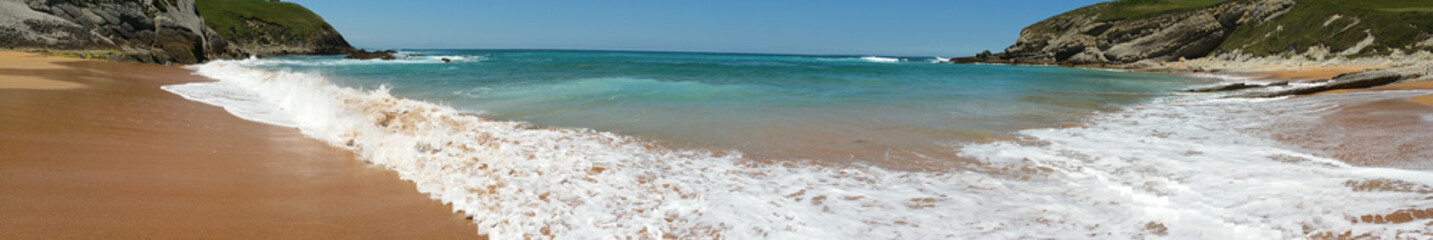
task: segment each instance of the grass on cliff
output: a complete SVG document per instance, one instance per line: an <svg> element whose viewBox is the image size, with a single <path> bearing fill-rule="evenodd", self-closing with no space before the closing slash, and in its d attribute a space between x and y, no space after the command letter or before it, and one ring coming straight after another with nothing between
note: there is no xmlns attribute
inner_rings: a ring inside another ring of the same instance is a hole
<svg viewBox="0 0 1433 240"><path fill-rule="evenodd" d="M1124 19L1132 19L1161 14L1178 12L1199 9L1211 6L1220 3L1225 2L1225 0L1121 0L1119 1L1104 3L1108 6L1097 10L1098 12L1100 21Z"/></svg>
<svg viewBox="0 0 1433 240"><path fill-rule="evenodd" d="M248 39L262 35L267 35L287 39L304 39L312 36L317 31L331 29L321 17L298 4L286 2L272 2L265 0L197 0L196 5L198 12L203 18L207 26L213 29L226 39ZM249 20L255 20L270 24L271 26L250 26ZM276 29L271 25L281 26Z"/></svg>
<svg viewBox="0 0 1433 240"><path fill-rule="evenodd" d="M1291 52L1306 52L1310 46L1321 45L1326 46L1336 53L1355 47L1370 35L1376 36L1371 44L1357 52L1355 56L1380 55L1390 53L1389 49L1416 50L1433 48L1429 46L1418 46L1419 42L1428 40L1433 32L1433 0L1296 0L1296 6L1284 15L1266 22L1254 22L1240 27L1221 45L1220 50L1227 51L1239 50L1258 56L1265 56Z"/></svg>
<svg viewBox="0 0 1433 240"><path fill-rule="evenodd" d="M1160 15L1200 9L1222 3L1227 0L1120 0L1095 4L1060 14L1060 16L1098 16L1096 21L1105 21L1135 19ZM1040 28L1032 29L1046 34L1060 33L1066 29ZM1055 18L1049 18L1030 26L1048 26L1050 21Z"/></svg>

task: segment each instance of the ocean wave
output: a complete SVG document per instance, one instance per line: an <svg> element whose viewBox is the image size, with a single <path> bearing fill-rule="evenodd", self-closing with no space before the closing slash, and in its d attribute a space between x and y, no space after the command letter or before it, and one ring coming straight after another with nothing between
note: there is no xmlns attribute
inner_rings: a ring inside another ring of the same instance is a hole
<svg viewBox="0 0 1433 240"><path fill-rule="evenodd" d="M817 57L813 59L817 61L828 62L850 62L873 63L897 63L902 62L902 59L898 58L881 57L873 56L864 56L860 57Z"/></svg>
<svg viewBox="0 0 1433 240"><path fill-rule="evenodd" d="M859 59L861 59L866 61L873 62L890 63L901 62L901 59L895 58L882 57L872 56L864 56Z"/></svg>
<svg viewBox="0 0 1433 240"><path fill-rule="evenodd" d="M355 152L362 160L394 170L404 179L415 182L419 190L472 216L480 231L496 239L541 238L689 238L774 239L1073 238L1089 239L1150 237L1255 239L1308 237L1320 234L1386 237L1425 236L1429 218L1393 223L1371 223L1358 220L1410 209L1432 209L1433 173L1351 166L1331 159L1284 149L1247 130L1262 127L1259 120L1327 110L1305 107L1306 102L1277 100L1254 103L1239 99L1192 100L1176 98L1095 117L1082 127L1024 130L1016 140L962 146L961 155L982 161L969 167L935 172L892 171L874 167L835 167L800 161L753 161L739 153L673 149L626 136L593 130L539 127L527 123L484 119L442 105L394 97L384 88L365 90L336 86L319 74L283 71L271 72L247 67L242 61L217 61L192 67L198 74L221 81L164 88L192 99L229 108L233 104L266 105L283 112L260 117L282 116L307 135ZM211 94L197 94L194 85L250 94L232 101L205 101ZM1367 101L1401 96L1368 94L1340 101ZM1359 188L1371 184L1402 186L1384 190Z"/></svg>

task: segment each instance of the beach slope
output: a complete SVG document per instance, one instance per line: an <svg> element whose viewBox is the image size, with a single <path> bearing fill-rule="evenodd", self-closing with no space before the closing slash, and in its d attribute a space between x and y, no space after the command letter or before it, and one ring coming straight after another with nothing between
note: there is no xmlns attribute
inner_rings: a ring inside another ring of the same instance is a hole
<svg viewBox="0 0 1433 240"><path fill-rule="evenodd" d="M476 231L462 215L416 191L412 183L401 181L394 173L357 161L350 152L305 137L296 130L238 119L219 108L187 100L159 89L163 85L209 80L192 75L185 69L156 65L74 60L10 52L0 53L0 131L0 239L368 239L451 239L478 238Z"/></svg>

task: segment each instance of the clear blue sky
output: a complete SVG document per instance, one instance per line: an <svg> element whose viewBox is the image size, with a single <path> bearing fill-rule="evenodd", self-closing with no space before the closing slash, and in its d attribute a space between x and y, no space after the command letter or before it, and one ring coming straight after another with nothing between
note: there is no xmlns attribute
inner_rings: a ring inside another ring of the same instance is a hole
<svg viewBox="0 0 1433 240"><path fill-rule="evenodd" d="M969 56L986 49L997 52L1015 42L1021 28L1050 16L1102 1L1098 0L946 0L942 1L864 0L722 0L700 1L678 0L588 0L409 0L405 1L351 0L287 0L304 5L322 16L343 34L351 44L361 48L579 49L819 54L860 54L918 56Z"/></svg>

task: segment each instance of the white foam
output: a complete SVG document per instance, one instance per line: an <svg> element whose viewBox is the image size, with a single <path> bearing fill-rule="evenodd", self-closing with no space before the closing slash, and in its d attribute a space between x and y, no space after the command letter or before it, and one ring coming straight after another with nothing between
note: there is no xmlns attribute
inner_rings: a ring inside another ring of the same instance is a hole
<svg viewBox="0 0 1433 240"><path fill-rule="evenodd" d="M225 82L200 82L175 85L161 86L164 90L174 93L188 99L222 107L227 111L238 117L254 121L289 127L295 127L288 113L277 108L273 105L267 104L262 98L251 92Z"/></svg>
<svg viewBox="0 0 1433 240"><path fill-rule="evenodd" d="M891 63L900 62L900 59L894 58L881 57L873 56L865 56L860 58L863 60L874 62Z"/></svg>
<svg viewBox="0 0 1433 240"><path fill-rule="evenodd" d="M525 123L480 119L445 106L393 97L384 89L365 91L335 86L316 74L266 71L244 67L243 62L217 61L192 67L198 74L221 80L229 90L250 92L264 103L283 110L303 133L356 152L361 159L397 171L402 178L416 183L419 190L473 216L480 231L496 239L538 238L545 232L558 238L659 238L665 235L687 238L722 237L730 239L877 239L1141 238L1246 239L1305 238L1313 234L1349 232L1387 238L1427 236L1428 218L1399 224L1355 223L1359 216L1388 214L1398 210L1433 208L1428 194L1403 191L1360 191L1348 186L1350 182L1387 179L1427 185L1429 172L1352 167L1335 160L1283 149L1253 132L1289 112L1326 111L1319 107L1282 99L1253 102L1239 99L1185 100L1174 99L1095 117L1085 127L1022 130L1020 140L963 146L962 154L985 162L968 168L938 172L905 172L866 167L832 167L807 164L752 164L737 154L662 148L627 136L589 130L534 127ZM211 95L190 93L191 88L173 87L167 89L199 100ZM250 103L200 100L225 107ZM1368 95L1368 100L1397 96Z"/></svg>

